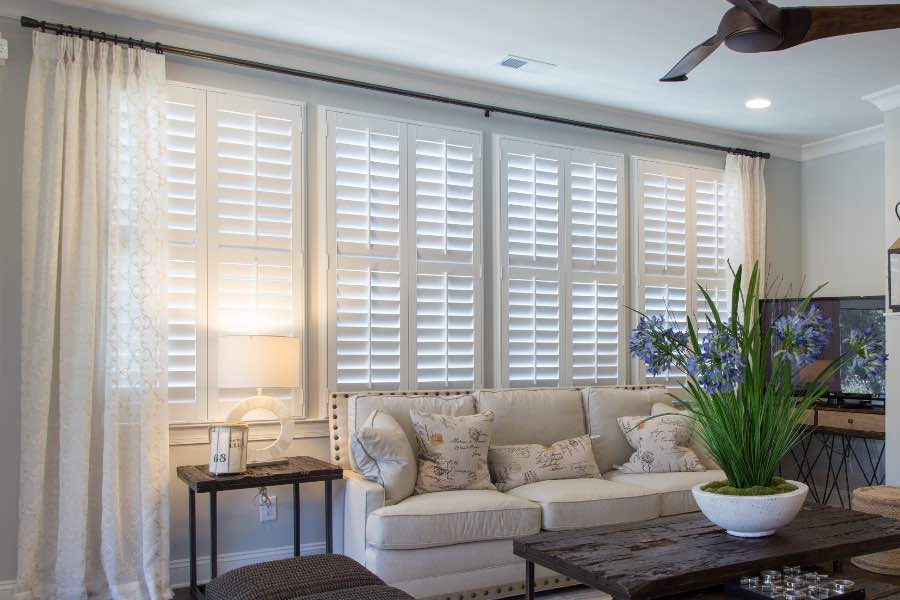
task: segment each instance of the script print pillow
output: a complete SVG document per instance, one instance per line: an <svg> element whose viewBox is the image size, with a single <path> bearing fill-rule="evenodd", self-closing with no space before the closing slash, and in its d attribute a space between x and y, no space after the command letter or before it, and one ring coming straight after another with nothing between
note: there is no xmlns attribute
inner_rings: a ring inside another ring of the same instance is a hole
<svg viewBox="0 0 900 600"><path fill-rule="evenodd" d="M542 481L558 479L599 478L601 473L593 455L590 436L585 435L560 441L548 446L537 444L509 445L491 447L489 451L489 467L498 490L505 491L527 484Z"/></svg>
<svg viewBox="0 0 900 600"><path fill-rule="evenodd" d="M491 412L466 416L453 416L427 413L411 410L410 415L416 435L418 473L415 488L415 494L455 490L496 489L490 480L487 462L494 416Z"/></svg>
<svg viewBox="0 0 900 600"><path fill-rule="evenodd" d="M627 463L616 467L621 473L656 473L706 471L695 452L690 449L692 429L685 418L673 415L650 418L644 416L618 417L618 425L635 451Z"/></svg>

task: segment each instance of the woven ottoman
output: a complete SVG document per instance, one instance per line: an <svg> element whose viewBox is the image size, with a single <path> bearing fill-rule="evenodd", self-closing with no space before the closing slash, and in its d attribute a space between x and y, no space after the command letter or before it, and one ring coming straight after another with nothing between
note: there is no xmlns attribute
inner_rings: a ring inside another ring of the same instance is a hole
<svg viewBox="0 0 900 600"><path fill-rule="evenodd" d="M233 570L214 579L206 585L206 600L413 600L411 596L400 590L388 586L380 579L354 560L342 555L332 554L321 554L255 564Z"/></svg>
<svg viewBox="0 0 900 600"><path fill-rule="evenodd" d="M861 512L880 515L889 518L900 520L900 487L894 486L874 486L858 488L853 492L853 509ZM865 570L886 575L900 575L900 549L855 557L850 560L853 564Z"/></svg>

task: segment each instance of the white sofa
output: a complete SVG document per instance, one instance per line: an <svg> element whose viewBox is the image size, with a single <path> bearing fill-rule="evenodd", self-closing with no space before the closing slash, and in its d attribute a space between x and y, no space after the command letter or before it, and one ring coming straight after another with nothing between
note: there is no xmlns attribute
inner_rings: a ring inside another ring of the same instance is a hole
<svg viewBox="0 0 900 600"><path fill-rule="evenodd" d="M546 530L562 530L649 519L698 510L689 489L697 483L724 478L722 471L651 474L621 474L612 465L626 462L632 451L615 421L618 416L649 415L654 402L671 402L663 387L650 386L619 386L576 389L535 389L390 393L332 394L329 415L333 460L345 468L343 552L369 568L384 580L418 598L449 600L476 598L488 600L522 594L525 564L512 553L512 538ZM385 506L384 488L352 471L349 437L376 407L392 414L416 446L408 412L413 405L427 411L451 414L473 414L489 410L495 414L491 444L551 443L589 433L603 478L544 481L518 487L505 493L483 490L443 492L412 496L392 506ZM576 582L540 567L536 569L538 589L568 586Z"/></svg>

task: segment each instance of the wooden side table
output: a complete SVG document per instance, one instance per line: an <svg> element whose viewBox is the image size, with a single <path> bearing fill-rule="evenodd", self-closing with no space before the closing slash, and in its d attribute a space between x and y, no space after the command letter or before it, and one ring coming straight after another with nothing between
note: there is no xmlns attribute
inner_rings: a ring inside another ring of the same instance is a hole
<svg viewBox="0 0 900 600"><path fill-rule="evenodd" d="M210 568L211 578L217 577L217 492L222 491L292 484L293 488L293 534L294 556L300 556L300 540L299 487L300 483L325 482L325 509L326 553L333 553L332 512L332 481L342 479L343 473L341 467L312 457L290 457L286 463L262 466L248 466L246 473L216 476L209 473L208 465L182 466L177 468L177 476L188 485L190 561L190 588L192 596L199 599L204 599L203 591L197 584L196 519L196 493L208 493L210 510Z"/></svg>

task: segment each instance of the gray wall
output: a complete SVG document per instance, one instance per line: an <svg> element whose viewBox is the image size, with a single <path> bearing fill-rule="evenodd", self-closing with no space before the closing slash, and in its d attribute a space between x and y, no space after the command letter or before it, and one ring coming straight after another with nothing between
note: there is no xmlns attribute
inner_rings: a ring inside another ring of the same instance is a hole
<svg viewBox="0 0 900 600"><path fill-rule="evenodd" d="M806 291L822 283L829 282L821 293L832 296L859 295L880 295L885 293L884 249L882 233L884 229L884 147L882 143L806 161L802 165L802 272L806 279Z"/></svg>
<svg viewBox="0 0 900 600"><path fill-rule="evenodd" d="M723 167L723 154L649 143L570 128L496 116L486 119L473 111L419 102L214 64L170 59L167 66L169 79L307 101L309 257L321 246L316 225L322 200L317 197L316 107L323 105L481 130L487 143L491 134L498 133L719 168ZM239 41L87 11L54 6L38 1L13 3L25 14L192 47L348 76L586 119L735 145L753 145L748 140L619 112L607 112L586 105L490 89L463 82L449 82L406 71L373 67L311 53L286 52L281 48ZM0 32L10 40L11 59L5 68L0 67L0 81L5 81L0 97L0 130L3 142L0 181L6 211L0 223L0 257L4 343L0 376L4 416L0 424L0 482L16 481L18 466L19 357L20 267L19 186L25 75L29 61L30 39L13 20L0 18ZM769 199L768 258L788 279L797 280L801 271L799 234L801 169L796 161L774 158L767 167L767 190ZM290 545L289 489L274 489L279 501L279 519L272 523L258 524L251 492L224 494L219 501L220 520L219 553L241 552ZM16 494L14 485L3 485L0 493L0 581L15 577ZM176 560L187 556L186 490L173 476L171 483L172 507L172 557ZM323 540L321 493L316 485L303 489L302 518L304 544ZM173 470L176 465L203 463L207 458L204 445L173 446L170 453ZM485 231L491 232L495 211L490 200L491 145L485 143ZM293 452L325 457L328 453L325 438L295 441ZM311 315L318 315L316 269L310 263ZM319 365L312 363L309 387L315 397L325 384L315 378ZM318 339L312 330L310 342L312 361L317 358ZM200 502L200 523L206 523L205 502ZM201 536L199 552L206 555L206 536ZM490 340L486 340L488 353L485 364L491 365ZM493 290L486 289L488 302Z"/></svg>

